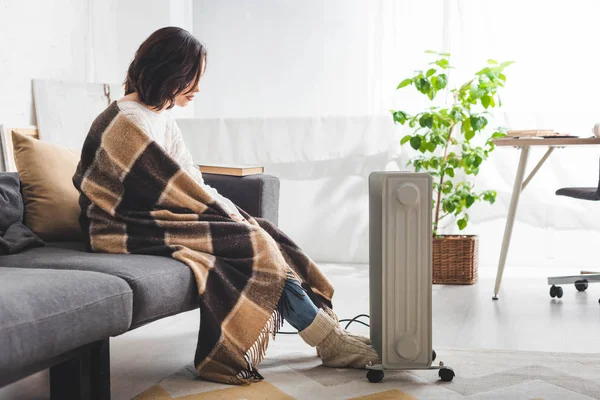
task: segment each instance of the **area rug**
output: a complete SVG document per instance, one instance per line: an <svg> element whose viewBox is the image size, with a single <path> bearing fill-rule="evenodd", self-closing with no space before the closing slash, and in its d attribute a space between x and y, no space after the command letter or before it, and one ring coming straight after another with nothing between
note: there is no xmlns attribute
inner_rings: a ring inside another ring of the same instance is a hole
<svg viewBox="0 0 600 400"><path fill-rule="evenodd" d="M357 399L372 400L395 399L409 400L418 399L542 399L546 400L583 399L600 399L600 354L577 354L528 352L493 350L451 350L437 349L438 359L455 370L456 376L452 382L439 381L437 371L430 370L412 371L387 371L382 382L375 384L367 382L365 371L327 368L321 366L313 348L308 347L296 336L279 336L272 344L259 370L265 378L263 382L249 386L230 386L203 381L196 377L193 365L189 365L137 396L136 400L196 400L213 399L217 400L244 399L248 400L281 399Z"/></svg>

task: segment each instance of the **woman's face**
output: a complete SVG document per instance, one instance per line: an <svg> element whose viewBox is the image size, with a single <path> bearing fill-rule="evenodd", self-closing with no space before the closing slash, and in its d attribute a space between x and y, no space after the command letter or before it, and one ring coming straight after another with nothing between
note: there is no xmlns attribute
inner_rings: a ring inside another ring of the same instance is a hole
<svg viewBox="0 0 600 400"><path fill-rule="evenodd" d="M184 91L175 97L175 104L180 107L184 107L188 105L194 98L195 94L199 92L199 87L201 79L198 79L198 83L194 86L194 82L190 83L189 87L186 87ZM206 60L204 57L201 61L201 73L200 78L203 75L206 67Z"/></svg>
<svg viewBox="0 0 600 400"><path fill-rule="evenodd" d="M180 107L184 107L188 105L193 99L196 93L199 92L199 81L198 84L194 88L193 83L188 86L184 91L175 97L175 104Z"/></svg>

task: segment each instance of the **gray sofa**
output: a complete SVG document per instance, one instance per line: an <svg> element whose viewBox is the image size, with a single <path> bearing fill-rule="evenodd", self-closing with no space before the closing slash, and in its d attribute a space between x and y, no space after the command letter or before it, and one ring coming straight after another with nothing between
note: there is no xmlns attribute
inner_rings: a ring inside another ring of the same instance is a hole
<svg viewBox="0 0 600 400"><path fill-rule="evenodd" d="M141 255L120 255L87 253L81 242L55 242L19 253L0 257L0 387L50 367L50 390L52 399L110 399L110 385L109 338L123 333L162 318L197 308L197 292L193 275L186 265L170 258ZM205 174L205 181L253 216L267 219L278 224L279 179L268 175L255 175L242 178Z"/></svg>

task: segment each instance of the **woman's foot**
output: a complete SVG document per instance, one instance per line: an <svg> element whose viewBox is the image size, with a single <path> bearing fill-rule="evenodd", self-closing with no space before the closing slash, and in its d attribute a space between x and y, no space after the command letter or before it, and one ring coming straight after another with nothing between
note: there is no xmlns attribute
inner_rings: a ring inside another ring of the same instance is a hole
<svg viewBox="0 0 600 400"><path fill-rule="evenodd" d="M357 340L367 345L371 345L372 343L371 339L367 337L357 334L351 332L344 329L344 332L353 339ZM317 348L317 356L321 357L318 347Z"/></svg>
<svg viewBox="0 0 600 400"><path fill-rule="evenodd" d="M370 338L357 334L351 332L346 330L344 330L346 334L352 338L361 342L365 344L370 345L372 344L372 342Z"/></svg>
<svg viewBox="0 0 600 400"><path fill-rule="evenodd" d="M317 351L325 366L339 368L363 368L370 363L376 364L380 362L377 354L373 347L349 336L343 328L341 328L337 322L322 310L320 310L312 324L298 334L310 345L317 348Z"/></svg>

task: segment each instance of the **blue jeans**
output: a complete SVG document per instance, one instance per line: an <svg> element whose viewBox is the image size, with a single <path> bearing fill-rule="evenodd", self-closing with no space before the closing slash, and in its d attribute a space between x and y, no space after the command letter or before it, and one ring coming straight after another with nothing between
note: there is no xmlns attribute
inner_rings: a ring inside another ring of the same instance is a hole
<svg viewBox="0 0 600 400"><path fill-rule="evenodd" d="M289 273L288 275L280 301L283 318L293 327L298 331L302 331L312 323L318 312L318 309L309 297L296 278Z"/></svg>

